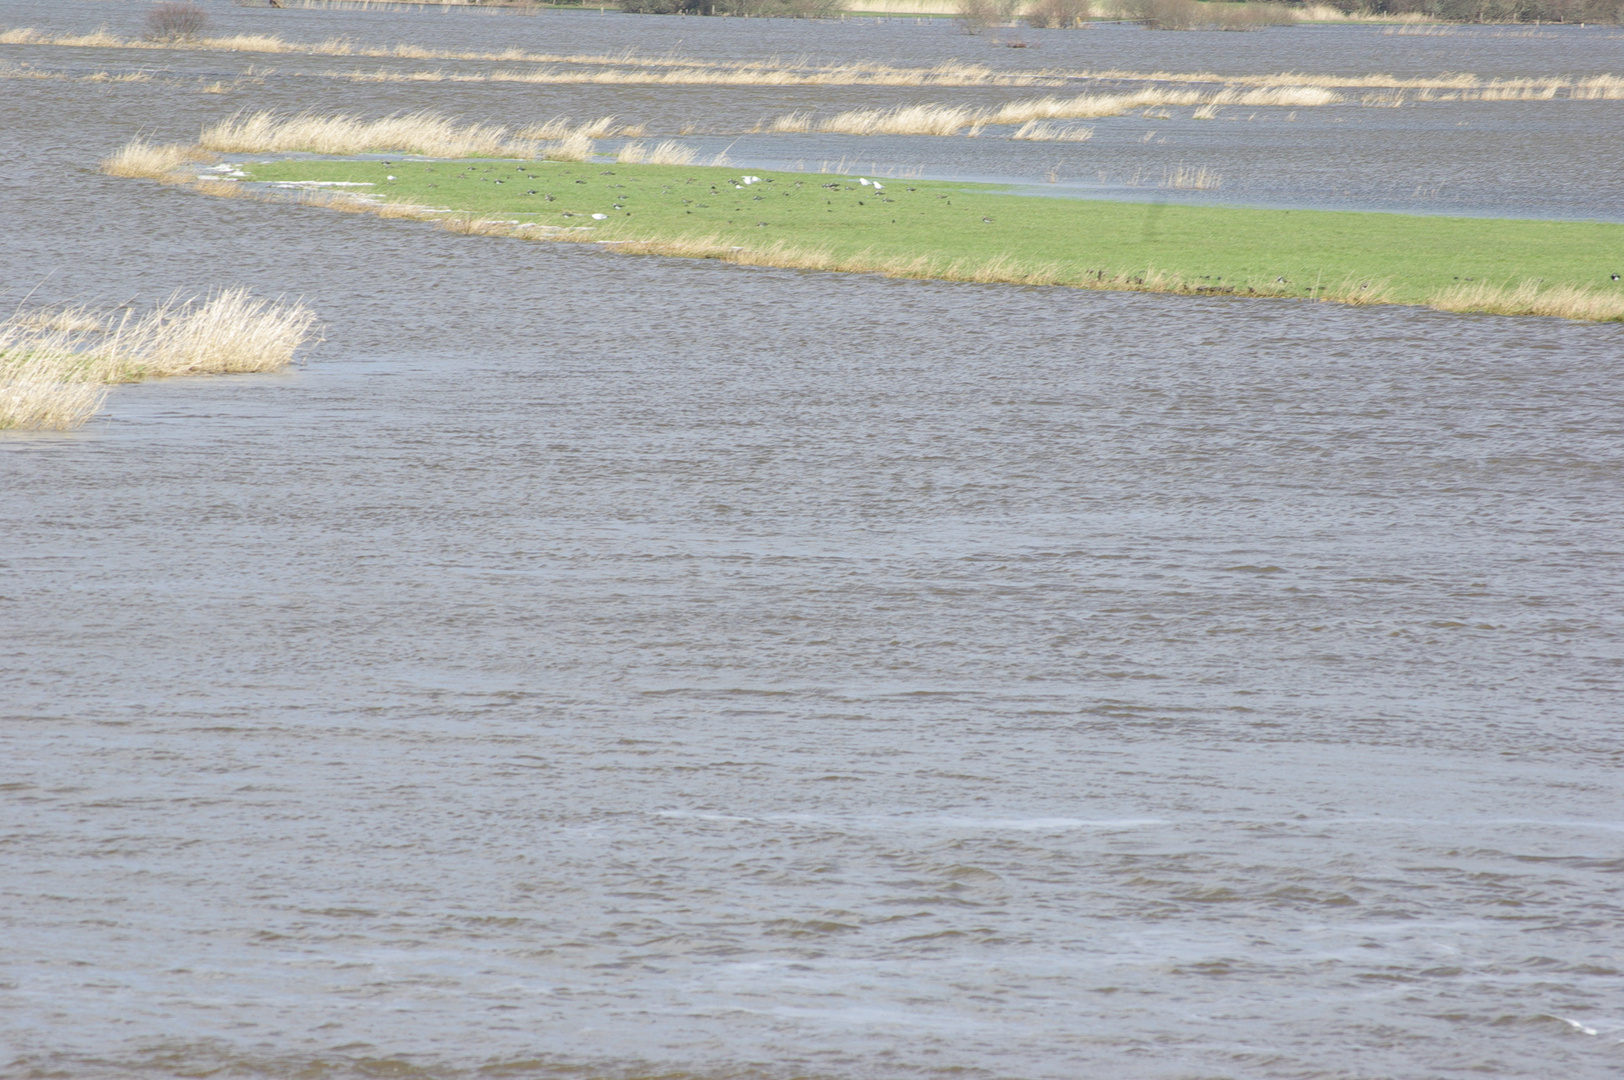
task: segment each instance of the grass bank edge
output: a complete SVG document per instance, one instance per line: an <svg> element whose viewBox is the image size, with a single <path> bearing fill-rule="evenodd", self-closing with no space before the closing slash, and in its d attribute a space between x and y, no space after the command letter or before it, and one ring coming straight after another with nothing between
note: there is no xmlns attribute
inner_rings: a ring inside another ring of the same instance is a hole
<svg viewBox="0 0 1624 1080"><path fill-rule="evenodd" d="M1554 316L1591 321L1624 321L1624 289L1592 284L1601 268L1572 266L1580 258L1599 261L1605 253L1624 263L1624 224L1410 216L1342 211L1292 211L1019 197L1008 187L899 180L928 194L954 193L962 200L1001 200L999 216L1030 214L1051 219L1027 231L1031 244L1000 244L991 237L910 243L835 226L768 236L746 226L617 218L568 225L543 221L544 214L516 209L516 200L464 199L463 205L429 206L420 184L398 188L394 199L376 200L333 191L301 191L298 201L341 211L432 222L462 234L608 244L627 252L722 260L742 264L928 279L1203 295L1263 296L1356 304L1405 303L1451 311ZM1154 228L1190 235L1206 228L1206 248L1160 259L1056 258L1052 252L1030 250L1054 238L1056 218L1121 224L1137 212ZM125 151L106 160L104 170L120 175L144 175L223 196L265 195L185 169L214 155L200 148L172 146L153 156L148 168L131 170ZM288 171L372 177L389 167L408 178L417 170L468 165L471 159L416 159L388 165L370 159L303 159L261 163L255 178L288 179ZM1530 272L1505 272L1504 259L1487 271L1441 276L1436 262L1456 255L1420 250L1441 236L1464 249L1462 268L1469 268L1474 235L1478 252L1542 250ZM736 169L690 165L665 167L599 161L575 165L609 175L739 177ZM1330 237L1361 240L1368 255L1370 231L1386 232L1388 252L1380 259L1304 262ZM1211 231L1240 226L1248 259L1267 258L1273 242L1281 271L1237 271L1233 255ZM479 160L490 169L544 167L531 159ZM768 175L790 181L847 181L839 176L776 172ZM1436 268L1419 280L1404 271L1427 258ZM1586 253L1573 256L1576 242Z"/></svg>

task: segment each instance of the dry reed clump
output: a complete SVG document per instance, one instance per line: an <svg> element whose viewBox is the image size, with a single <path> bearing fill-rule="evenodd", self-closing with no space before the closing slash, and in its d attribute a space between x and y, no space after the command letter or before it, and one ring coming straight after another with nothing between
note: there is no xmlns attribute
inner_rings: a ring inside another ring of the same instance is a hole
<svg viewBox="0 0 1624 1080"><path fill-rule="evenodd" d="M1465 283L1443 291L1427 300L1428 306L1444 311L1515 315L1551 316L1586 321L1624 321L1624 292L1569 285L1542 286L1537 280L1526 280L1516 286L1498 286L1488 283Z"/></svg>
<svg viewBox="0 0 1624 1080"><path fill-rule="evenodd" d="M923 104L897 107L889 110L852 110L838 114L818 124L816 129L821 132L860 135L953 135L976 122L979 112L969 107Z"/></svg>
<svg viewBox="0 0 1624 1080"><path fill-rule="evenodd" d="M70 429L80 426L99 410L107 392L99 381L84 377L85 359L78 348L83 332L27 325L14 319L0 324L0 429Z"/></svg>
<svg viewBox="0 0 1624 1080"><path fill-rule="evenodd" d="M75 334L102 332L106 326L105 320L85 305L74 306L20 309L0 326L28 331L51 331Z"/></svg>
<svg viewBox="0 0 1624 1080"><path fill-rule="evenodd" d="M1181 190L1213 190L1219 188L1222 182L1221 177L1216 171L1204 166L1196 168L1180 164L1164 170L1161 185L1164 189Z"/></svg>
<svg viewBox="0 0 1624 1080"><path fill-rule="evenodd" d="M1211 95L1194 90L1150 88L1126 94L1082 94L1069 98L1048 97L1013 101L977 116L980 124L1005 125L1024 124L1033 120L1058 119L1088 119L1118 116L1133 110L1160 106L1201 104Z"/></svg>
<svg viewBox="0 0 1624 1080"><path fill-rule="evenodd" d="M349 115L319 116L308 113L284 116L270 110L253 113L240 113L204 129L198 143L205 149L227 153L304 152L338 155L393 151L436 157L536 157L537 144L532 140L511 137L507 126L475 123L463 125L428 111L395 115L369 121Z"/></svg>
<svg viewBox="0 0 1624 1080"><path fill-rule="evenodd" d="M1214 105L1274 106L1281 107L1313 107L1337 104L1344 100L1341 95L1322 87L1298 86L1283 86L1255 89L1244 91L1228 87L1207 100Z"/></svg>
<svg viewBox="0 0 1624 1080"><path fill-rule="evenodd" d="M634 141L623 145L617 156L617 161L630 164L641 163L659 165L685 165L692 164L697 156L695 150L673 140L664 140L651 148L640 142Z"/></svg>
<svg viewBox="0 0 1624 1080"><path fill-rule="evenodd" d="M201 303L169 300L142 319L113 332L115 351L126 378L274 371L289 365L298 348L315 332L315 314L302 304L255 299L243 287L215 291Z"/></svg>
<svg viewBox="0 0 1624 1080"><path fill-rule="evenodd" d="M810 111L800 111L787 114L757 126L756 131L766 133L811 133L814 129L814 114Z"/></svg>
<svg viewBox="0 0 1624 1080"><path fill-rule="evenodd" d="M199 303L170 299L142 318L128 316L109 326L79 307L45 317L38 313L20 313L0 324L0 428L69 429L80 426L98 411L106 397L105 385L150 377L277 370L287 364L315 330L315 315L302 304L257 300L240 288L215 291Z"/></svg>
<svg viewBox="0 0 1624 1080"><path fill-rule="evenodd" d="M106 174L119 177L170 180L183 170L187 164L215 160L215 154L196 146L153 143L142 137L136 137L122 148L99 163L100 170Z"/></svg>
<svg viewBox="0 0 1624 1080"><path fill-rule="evenodd" d="M459 235L472 236L513 236L516 232L516 222L477 218L471 215L455 215L440 220L438 227Z"/></svg>
<svg viewBox="0 0 1624 1080"><path fill-rule="evenodd" d="M589 161L595 154L595 146L593 139L582 133L576 132L559 141L547 145L544 152L545 157L551 160L579 162Z"/></svg>
<svg viewBox="0 0 1624 1080"><path fill-rule="evenodd" d="M1320 87L1290 85L1249 89L1229 87L1216 91L1155 87L1119 94L1084 93L1068 98L1053 96L1015 100L989 110L927 103L885 110L852 110L819 122L806 111L787 114L756 127L756 131L770 133L801 133L813 131L857 135L953 135L966 129L973 137L988 125L1012 125L1027 130L1034 121L1115 117L1136 110L1164 110L1169 106L1199 106L1195 118L1213 118L1218 107L1231 104L1259 106L1308 107L1336 104L1345 99L1339 93ZM1171 118L1170 112L1146 112L1159 118ZM1029 133L1015 138L1035 138Z"/></svg>
<svg viewBox="0 0 1624 1080"><path fill-rule="evenodd" d="M1064 127L1044 121L1030 120L1009 137L1013 140L1028 141L1081 142L1089 140L1093 135L1093 128L1083 127Z"/></svg>
<svg viewBox="0 0 1624 1080"><path fill-rule="evenodd" d="M544 123L531 125L517 131L517 138L538 141L561 140L576 136L597 139L621 135L634 138L642 137L646 131L644 125L619 125L616 116L610 115L579 124L572 124L567 117L556 117Z"/></svg>

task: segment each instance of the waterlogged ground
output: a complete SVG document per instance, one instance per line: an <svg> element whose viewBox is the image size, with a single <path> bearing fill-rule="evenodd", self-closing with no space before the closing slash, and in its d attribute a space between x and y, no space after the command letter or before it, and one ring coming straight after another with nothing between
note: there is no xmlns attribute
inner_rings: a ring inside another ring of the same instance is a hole
<svg viewBox="0 0 1624 1080"><path fill-rule="evenodd" d="M844 110L930 102L984 108L1033 97L1148 85L1061 79L1063 86L959 87L588 86L456 80L536 71L546 66L494 60L389 58L202 50L143 50L0 45L0 63L80 77L139 74L152 78L145 95L126 87L144 105L127 114L99 155L135 131L190 142L201 125L241 109L350 110L369 116L427 108L471 119L523 125L566 113L579 119L613 113L662 137L679 135L707 156L725 150L741 165L1049 184L1056 195L1519 217L1624 220L1624 101L1427 101L1419 91L1345 90L1341 104L1316 107L1227 106L1201 120L1192 106L1145 110L1079 123L1094 132L1087 143L1011 142L1012 129L989 129L980 137L748 134L760 123L803 110L823 119ZM1411 79L1468 73L1487 80L1624 75L1624 29L1617 27L1304 27L1245 34L1155 32L1115 24L1078 31L1005 30L970 38L945 20L819 22L636 17L592 12L549 12L531 17L419 7L402 12L247 8L217 2L210 7L218 34L272 34L293 42L347 41L359 49L415 48L493 55L503 52L828 64L862 61L921 68L957 61L1005 72L1213 73L1216 77L1266 74ZM101 26L128 39L144 33L145 5L99 0L10 0L0 12L0 27L82 34ZM1197 191L1165 187L1179 169L1206 170L1218 186ZM22 93L14 79L0 79L7 93ZM356 77L435 81L355 82Z"/></svg>
<svg viewBox="0 0 1624 1080"><path fill-rule="evenodd" d="M290 374L117 387L105 417L80 432L0 439L0 1075L506 1075L1153 1077L1615 1076L1624 1062L1619 876L1621 391L1619 326L1271 302L1018 289L764 270L488 238L101 177L89 164L139 129L181 138L226 107L292 100L272 79L240 99L167 85L8 80L0 100L0 300L133 302L225 283L307 298L326 321L326 339ZM1452 39L1289 35L1120 34L1137 66L1418 66ZM872 55L855 27L576 17L603 45L730 54L746 32L835 55ZM613 90L483 87L484 113L634 112ZM473 14L402 17L400 36L530 34L535 22ZM310 103L372 112L442 100L430 91L339 86ZM129 21L134 5L12 5L17 23ZM1470 38L1448 67L1512 68L1533 39ZM227 76L248 58L200 54L183 62ZM220 5L222 24L276 16Z"/></svg>

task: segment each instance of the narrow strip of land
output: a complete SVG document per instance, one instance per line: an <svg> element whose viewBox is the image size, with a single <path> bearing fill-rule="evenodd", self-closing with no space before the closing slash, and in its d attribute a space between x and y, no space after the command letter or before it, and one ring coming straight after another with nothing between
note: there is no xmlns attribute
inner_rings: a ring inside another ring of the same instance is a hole
<svg viewBox="0 0 1624 1080"><path fill-rule="evenodd" d="M470 231L624 243L647 251L822 269L875 271L894 275L1180 292L1280 296L1600 318L1624 318L1624 228L1622 224L1170 205L1022 196L1006 186L760 171L701 166L526 161L283 160L238 166L250 181L306 184L313 191L343 191L353 210L358 192L392 216L442 217ZM1525 303L1508 306L1507 297L1520 289ZM1563 311L1561 296L1584 303Z"/></svg>

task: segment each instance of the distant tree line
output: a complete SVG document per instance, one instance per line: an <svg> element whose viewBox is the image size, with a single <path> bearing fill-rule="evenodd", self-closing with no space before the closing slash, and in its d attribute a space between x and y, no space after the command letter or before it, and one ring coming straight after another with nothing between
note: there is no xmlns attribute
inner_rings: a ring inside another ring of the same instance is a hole
<svg viewBox="0 0 1624 1080"><path fill-rule="evenodd" d="M1444 21L1462 23L1546 22L1559 23L1617 23L1624 20L1624 0L1316 0L1345 12L1382 15L1422 14Z"/></svg>
<svg viewBox="0 0 1624 1080"><path fill-rule="evenodd" d="M1451 23L1624 23L1624 0L1307 0L1305 4L1326 5L1350 14L1387 15L1420 14ZM1268 9L1303 9L1306 0L1219 0L1201 5L1188 0L1120 0L1102 5L1101 15L1120 14L1169 29L1199 28L1250 29L1290 21L1290 17L1268 18ZM838 17L845 9L862 9L861 0L585 0L592 5L605 1L631 13L810 18ZM1090 0L960 0L958 16L961 22L993 25L1022 18L1033 26L1059 27L1087 25ZM579 3L583 0L469 0L511 6ZM194 3L171 3L161 8L194 9Z"/></svg>
<svg viewBox="0 0 1624 1080"><path fill-rule="evenodd" d="M847 8L843 0L618 0L618 5L622 11L637 13L716 15L767 17L819 18L835 16Z"/></svg>

